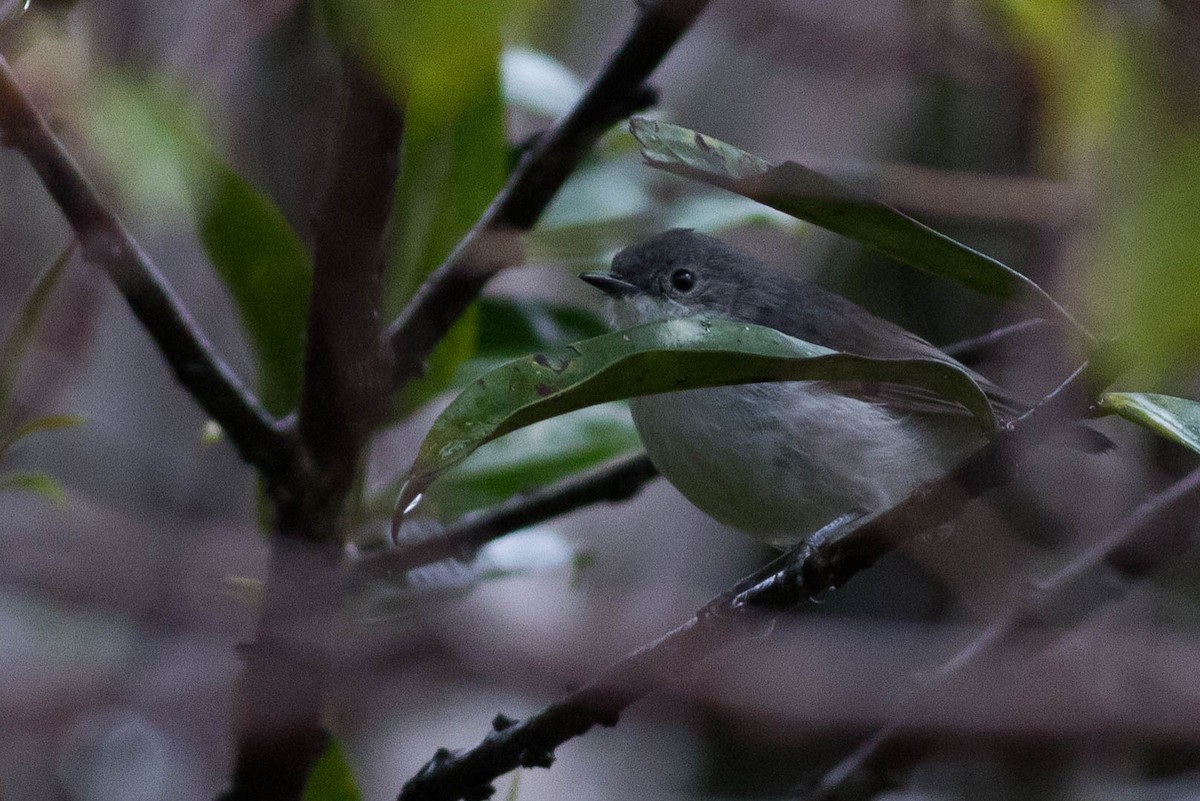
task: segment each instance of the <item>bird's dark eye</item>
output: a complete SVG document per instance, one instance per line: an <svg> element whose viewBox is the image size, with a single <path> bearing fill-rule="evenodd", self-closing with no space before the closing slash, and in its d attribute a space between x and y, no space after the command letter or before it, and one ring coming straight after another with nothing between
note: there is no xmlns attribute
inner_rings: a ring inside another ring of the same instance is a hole
<svg viewBox="0 0 1200 801"><path fill-rule="evenodd" d="M694 273L690 270L682 268L676 270L672 273L670 278L672 286L677 290L681 292L688 292L695 286L696 280Z"/></svg>

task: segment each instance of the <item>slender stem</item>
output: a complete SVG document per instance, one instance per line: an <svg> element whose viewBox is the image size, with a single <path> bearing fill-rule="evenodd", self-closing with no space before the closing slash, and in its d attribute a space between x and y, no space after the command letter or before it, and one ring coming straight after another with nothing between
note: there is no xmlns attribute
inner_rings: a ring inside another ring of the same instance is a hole
<svg viewBox="0 0 1200 801"><path fill-rule="evenodd" d="M929 674L928 679L898 703L889 720L829 771L803 796L808 801L820 801L837 796L848 778L863 773L895 775L909 768L926 753L927 748L906 748L898 759L884 748L904 730L908 713L996 647L1014 635L1028 622L1045 616L1062 597L1079 598L1073 588L1097 582L1096 571L1106 564L1121 564L1129 552L1142 552L1144 541L1153 538L1167 516L1176 513L1183 505L1200 501L1200 468L1142 504L1119 525L1050 576L1034 584L1032 592L1026 590L1015 603L975 637L969 644ZM1176 551L1160 549L1158 564L1163 564L1180 556Z"/></svg>
<svg viewBox="0 0 1200 801"><path fill-rule="evenodd" d="M182 384L206 413L219 423L243 459L261 470L270 485L285 482L293 464L294 447L290 438L277 427L258 401L219 357L153 263L102 200L21 89L8 63L0 56L0 143L18 149L31 165L79 238L85 259L105 270Z"/></svg>
<svg viewBox="0 0 1200 801"><path fill-rule="evenodd" d="M640 454L511 499L493 508L469 514L429 536L414 542L402 542L397 548L364 557L354 567L352 580L399 573L442 560L471 554L484 544L517 530L596 503L623 501L634 495L658 473L646 454Z"/></svg>
<svg viewBox="0 0 1200 801"><path fill-rule="evenodd" d="M404 118L393 102L356 63L346 59L343 107L331 180L315 219L314 283L309 313L305 376L297 428L305 457L312 462L311 480L277 503L271 565L256 642L247 655L245 713L240 729L233 784L226 801L269 799L299 801L309 772L328 741L322 718L329 658L340 600L339 573L347 503L368 437L385 402L388 385L387 355L379 346L378 315L382 296L383 236L393 197Z"/></svg>
<svg viewBox="0 0 1200 801"><path fill-rule="evenodd" d="M943 478L921 485L895 507L854 524L844 535L812 546L803 544L709 602L688 621L647 646L625 657L586 685L520 723L497 717L493 732L473 748L457 753L441 752L402 788L399 801L450 801L454 799L485 797L493 779L518 767L549 767L556 747L598 725L615 725L621 710L735 640L752 623L756 624L840 585L912 537L952 519L969 500L1009 480L1009 464L1020 449L1037 442L1077 401L1075 390L1087 377L1082 367L991 443L968 457Z"/></svg>
<svg viewBox="0 0 1200 801"><path fill-rule="evenodd" d="M707 4L707 0L657 0L644 8L625 40L568 115L545 134L519 164L491 205L446 261L430 277L386 332L395 356L393 385L397 390L422 372L423 364L430 352L496 273L520 260L511 234L532 228L547 205L602 134L618 121L652 103L655 96L643 84Z"/></svg>
<svg viewBox="0 0 1200 801"><path fill-rule="evenodd" d="M999 328L978 336L965 339L947 345L940 349L945 353L964 363L978 359L987 352L1001 343L1006 342L1041 331L1047 327L1047 322L1040 318L1032 318Z"/></svg>

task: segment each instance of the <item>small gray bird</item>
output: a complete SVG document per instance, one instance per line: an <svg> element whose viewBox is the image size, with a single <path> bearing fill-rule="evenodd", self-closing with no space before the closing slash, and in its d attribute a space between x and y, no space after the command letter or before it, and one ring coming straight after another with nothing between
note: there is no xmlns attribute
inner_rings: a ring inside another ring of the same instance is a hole
<svg viewBox="0 0 1200 801"><path fill-rule="evenodd" d="M952 464L984 443L983 434L961 406L921 389L891 384L840 384L806 381L694 389L631 399L631 411L638 433L657 469L690 501L715 519L784 548L831 524L884 509L898 502L920 483L944 474ZM775 270L709 236L677 228L617 253L610 272L585 272L580 278L611 296L614 321L621 327L694 315L724 318L771 327L788 335L840 351L869 357L934 359L962 366L927 341L866 311L839 295ZM983 377L972 373L1003 421L1024 408Z"/></svg>

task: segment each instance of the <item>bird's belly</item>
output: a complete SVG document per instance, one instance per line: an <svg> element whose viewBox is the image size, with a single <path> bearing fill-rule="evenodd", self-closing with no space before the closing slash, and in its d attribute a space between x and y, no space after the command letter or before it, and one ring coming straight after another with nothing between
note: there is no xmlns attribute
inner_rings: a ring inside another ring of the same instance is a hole
<svg viewBox="0 0 1200 801"><path fill-rule="evenodd" d="M717 520L777 544L796 542L844 513L872 511L893 504L919 482L937 474L941 467L933 464L903 422L875 406L836 393L810 382L747 385L693 390L636 398L631 401L633 418L642 441L659 471L690 501Z"/></svg>

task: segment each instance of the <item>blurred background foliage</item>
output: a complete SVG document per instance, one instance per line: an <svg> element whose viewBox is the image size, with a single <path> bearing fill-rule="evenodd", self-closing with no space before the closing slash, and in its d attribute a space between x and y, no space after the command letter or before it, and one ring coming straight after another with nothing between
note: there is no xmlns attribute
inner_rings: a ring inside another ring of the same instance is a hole
<svg viewBox="0 0 1200 801"><path fill-rule="evenodd" d="M899 0L851 5L816 0L716 1L655 77L663 100L652 116L711 134L775 161L794 159L853 184L1034 277L1107 341L1126 388L1200 398L1200 226L1200 14L1189 0ZM345 0L33 2L28 12L0 2L0 51L222 352L280 416L294 408L301 374L312 214L327 176L342 50L366 61L405 107L405 143L388 241L387 320L398 311L485 209L530 141L571 105L630 24L635 4L602 0ZM211 799L227 778L235 643L247 638L253 611L222 595L222 578L262 573L252 477L226 446L204 444L205 420L176 386L130 316L91 267L60 256L70 232L17 154L0 149L0 319L13 321L0 359L1 441L0 486L7 514L0 582L0 779L12 797ZM843 753L884 718L912 670L928 669L1004 601L1010 581L1099 536L1148 491L1195 462L1189 454L1128 428L1102 423L1122 446L1114 457L1044 456L1004 498L972 511L953 537L891 558L781 634L736 655L745 676L788 656L786 678L830 703L756 695L749 681L696 679L630 713L617 730L568 745L554 770L523 776L518 797L778 796ZM354 660L332 705L362 798L388 798L437 746L474 743L497 710L524 715L674 623L766 555L755 543L715 526L659 482L634 503L572 514L449 586L502 577L471 592L453 590L411 619L412 593L448 585L444 575L381 591L390 614L346 635ZM742 198L646 168L630 134L609 132L523 242L527 265L504 273L434 354L427 375L404 394L373 452L362 516L363 546L381 540L400 473L449 394L500 361L601 333L605 311L573 275L637 239L674 225L715 232L774 264L812 276L942 344L1028 314L892 263ZM1195 725L1150 725L1137 715L1139 691L1184 710L1200 638L1197 571L1185 560L1079 631L1078 647L1135 654L1129 663L1096 658L1075 685L1057 725L1023 707L1002 725L972 698L948 721L924 717L922 731L943 739L908 785L920 797L1139 797L1200 792ZM548 421L486 446L431 491L429 512L446 520L637 448L628 412L619 402ZM980 369L1032 394L1063 373L1066 346L1049 339L998 351ZM1107 701L1111 716L1080 736L1064 723ZM1180 553L1194 529L1189 520L1163 542ZM17 434L67 428L25 443Z"/></svg>

